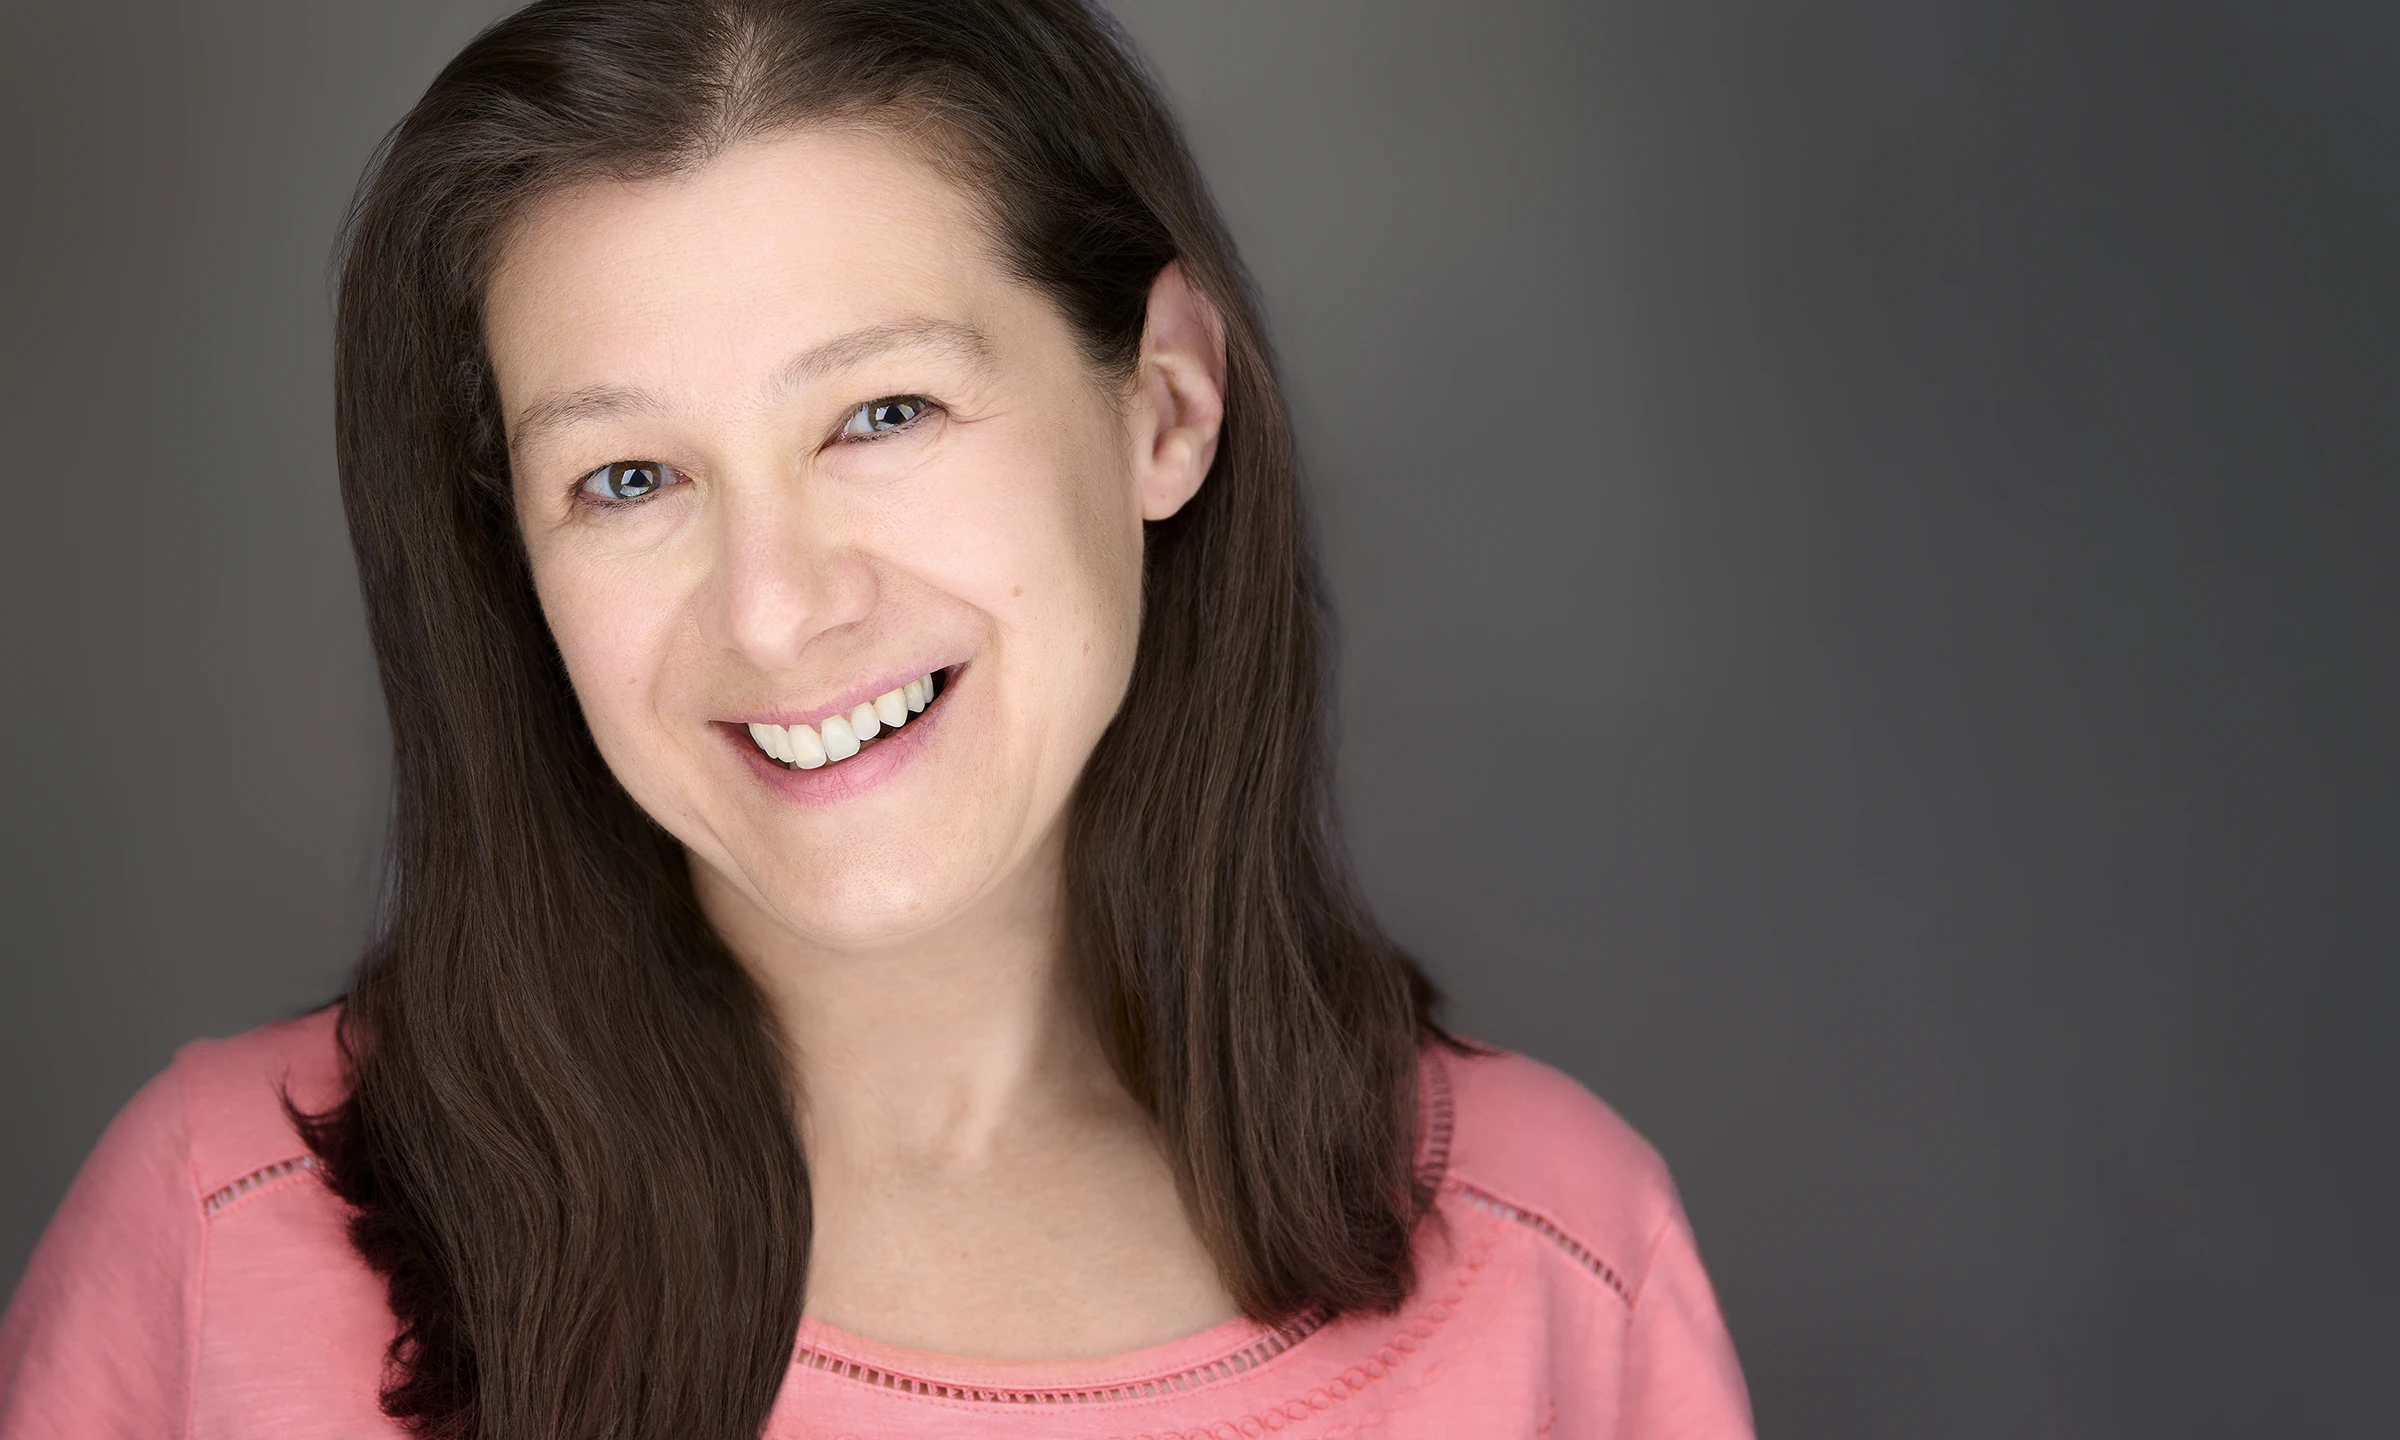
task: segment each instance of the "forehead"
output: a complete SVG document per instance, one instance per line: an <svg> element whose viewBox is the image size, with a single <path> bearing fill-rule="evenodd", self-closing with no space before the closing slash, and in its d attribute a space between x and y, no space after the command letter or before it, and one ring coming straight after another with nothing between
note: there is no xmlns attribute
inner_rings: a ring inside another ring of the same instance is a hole
<svg viewBox="0 0 2400 1440"><path fill-rule="evenodd" d="M666 372L697 382L749 375L828 338L904 318L936 317L980 325L1008 308L1010 283L991 256L977 208L950 180L899 142L862 130L812 129L743 142L695 169L653 179L584 183L541 198L504 236L486 300L487 340L504 397L562 384L653 381Z"/></svg>

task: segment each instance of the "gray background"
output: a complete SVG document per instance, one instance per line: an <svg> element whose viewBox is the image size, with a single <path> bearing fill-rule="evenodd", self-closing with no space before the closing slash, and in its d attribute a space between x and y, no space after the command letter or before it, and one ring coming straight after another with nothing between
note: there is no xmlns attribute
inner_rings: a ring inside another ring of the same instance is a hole
<svg viewBox="0 0 2400 1440"><path fill-rule="evenodd" d="M1770 1434L1835 1437L2343 1434L2400 1431L2393 1339L2395 827L2400 412L2400 21L2388 6L1950 0L1691 3L1128 0L1263 284L1291 372L1345 630L1346 790L1357 851L1383 912L1452 987L1466 1028L1566 1066L1616 1103L1676 1165ZM360 938L384 788L382 726L331 474L325 253L369 147L492 4L154 2L8 7L5 286L5 960L0 997L0 1287L112 1110L188 1036L236 1031L331 996Z"/></svg>

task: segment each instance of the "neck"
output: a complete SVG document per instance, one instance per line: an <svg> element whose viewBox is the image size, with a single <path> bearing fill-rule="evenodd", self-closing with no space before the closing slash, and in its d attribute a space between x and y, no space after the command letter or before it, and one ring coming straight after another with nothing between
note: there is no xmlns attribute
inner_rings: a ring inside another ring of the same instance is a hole
<svg viewBox="0 0 2400 1440"><path fill-rule="evenodd" d="M1117 1088L1065 959L1063 847L1054 841L1010 884L940 927L889 943L845 948L810 942L699 864L694 885L712 923L761 987L792 1055L803 1138L814 1165L886 1157L940 1165L980 1165L1006 1140L1086 1108Z"/></svg>

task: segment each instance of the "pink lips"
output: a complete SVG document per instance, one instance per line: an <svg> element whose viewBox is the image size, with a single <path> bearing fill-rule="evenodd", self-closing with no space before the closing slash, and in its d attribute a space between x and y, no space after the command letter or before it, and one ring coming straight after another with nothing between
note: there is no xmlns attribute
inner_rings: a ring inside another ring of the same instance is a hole
<svg viewBox="0 0 2400 1440"><path fill-rule="evenodd" d="M885 731L851 757L810 770L791 769L763 753L746 730L750 720L717 723L715 727L762 783L788 799L808 805L827 805L849 800L879 786L914 760L951 709L952 690L962 682L967 666L947 667L938 696L924 711L911 715L902 729ZM861 695L850 703L870 703L874 695L896 687L886 684L881 691ZM843 713L831 705L812 713L817 717ZM811 723L807 720L767 721L761 723Z"/></svg>

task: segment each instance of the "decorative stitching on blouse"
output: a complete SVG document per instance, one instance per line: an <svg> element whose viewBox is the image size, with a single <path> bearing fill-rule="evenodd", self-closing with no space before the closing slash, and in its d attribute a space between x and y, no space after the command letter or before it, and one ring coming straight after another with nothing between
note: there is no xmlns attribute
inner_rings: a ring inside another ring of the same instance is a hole
<svg viewBox="0 0 2400 1440"><path fill-rule="evenodd" d="M1175 1373L1141 1381L1110 1385L1022 1390L961 1385L890 1371L803 1345L797 1358L809 1367L887 1389L939 1399L1018 1405L1086 1404L1145 1399L1191 1389L1248 1371L1283 1353L1327 1322L1323 1313L1311 1311L1234 1353Z"/></svg>
<svg viewBox="0 0 2400 1440"><path fill-rule="evenodd" d="M202 1203L204 1215L213 1218L239 1201L263 1187L292 1175L316 1169L320 1163L314 1155L303 1155L286 1159L254 1170L206 1196Z"/></svg>
<svg viewBox="0 0 2400 1440"><path fill-rule="evenodd" d="M1460 1258L1460 1264L1440 1295L1424 1303L1416 1317L1375 1351L1309 1391L1282 1404L1192 1430L1147 1431L1131 1440L1217 1440L1235 1433L1247 1437L1311 1417L1357 1397L1395 1373L1430 1344L1437 1331L1467 1302L1468 1294L1492 1254L1493 1243L1488 1234L1477 1240ZM1407 1397L1421 1390L1435 1372L1422 1369L1398 1383L1381 1411L1351 1420L1337 1420L1322 1433L1328 1440L1337 1440L1381 1427Z"/></svg>
<svg viewBox="0 0 2400 1440"><path fill-rule="evenodd" d="M1444 1187L1490 1213L1525 1227L1540 1235L1607 1285L1630 1310L1633 1304L1631 1293L1613 1267L1545 1216L1511 1204L1467 1182L1454 1180Z"/></svg>
<svg viewBox="0 0 2400 1440"><path fill-rule="evenodd" d="M1438 1052L1428 1048L1420 1071L1425 1098L1426 1122L1424 1151L1419 1167L1420 1183L1428 1194L1438 1190L1446 1179L1454 1128L1454 1102L1445 1064Z"/></svg>

